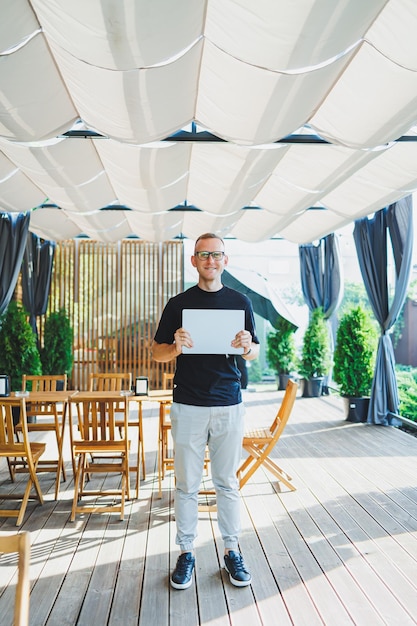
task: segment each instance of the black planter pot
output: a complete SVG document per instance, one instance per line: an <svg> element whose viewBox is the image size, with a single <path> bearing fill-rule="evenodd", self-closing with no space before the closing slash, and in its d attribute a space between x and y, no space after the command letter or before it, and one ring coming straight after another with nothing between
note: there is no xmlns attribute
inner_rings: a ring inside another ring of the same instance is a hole
<svg viewBox="0 0 417 626"><path fill-rule="evenodd" d="M292 375L288 374L278 373L280 374L277 374L277 385L278 390L285 390L287 386L288 380L292 377L290 376Z"/></svg>
<svg viewBox="0 0 417 626"><path fill-rule="evenodd" d="M357 423L363 422L367 422L367 418L370 399L369 397L344 397L344 401L346 414L346 421Z"/></svg>
<svg viewBox="0 0 417 626"><path fill-rule="evenodd" d="M13 406L12 409L13 423L15 427L19 422L20 420L20 407L18 406ZM36 416L28 416L27 419L27 423L36 423ZM28 407L28 403L26 406Z"/></svg>
<svg viewBox="0 0 417 626"><path fill-rule="evenodd" d="M19 423L20 419L20 406L12 406L12 411L13 423L14 427Z"/></svg>
<svg viewBox="0 0 417 626"><path fill-rule="evenodd" d="M302 397L321 397L323 388L324 377L313 377L315 378L303 379L303 392Z"/></svg>

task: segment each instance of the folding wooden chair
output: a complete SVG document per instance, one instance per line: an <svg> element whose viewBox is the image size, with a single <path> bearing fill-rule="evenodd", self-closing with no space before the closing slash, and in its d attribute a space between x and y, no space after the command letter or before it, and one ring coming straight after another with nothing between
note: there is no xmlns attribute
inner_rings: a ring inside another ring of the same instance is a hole
<svg viewBox="0 0 417 626"><path fill-rule="evenodd" d="M132 386L132 373L118 373L111 372L107 373L91 373L89 380L89 391L112 391L131 390Z"/></svg>
<svg viewBox="0 0 417 626"><path fill-rule="evenodd" d="M23 495L14 493L6 494L0 494L0 500L21 500L20 509L0 509L0 517L17 517L16 526L20 526L23 520L32 487L35 486L36 496L40 503L43 504L43 496L36 473L40 457L45 451L46 443L30 442L27 428L26 405L25 398L4 397L0 399L0 456L7 459L11 478L14 482L16 473L26 472L28 476L25 490ZM23 442L17 441L13 419L13 407L20 409L20 421Z"/></svg>
<svg viewBox="0 0 417 626"><path fill-rule="evenodd" d="M58 498L61 476L64 482L66 479L66 475L64 462L62 454L63 440L63 430L62 426L63 414L65 408L61 411L56 403L35 402L29 398L26 400L26 413L28 420L27 426L28 432L46 432L50 431L55 433L56 441L57 459L41 459L39 462L38 472L56 472L55 499ZM22 391L44 392L55 391L59 389L63 391L67 391L67 374L60 375L22 375ZM16 432L20 433L22 428L20 422L16 426Z"/></svg>
<svg viewBox="0 0 417 626"><path fill-rule="evenodd" d="M22 532L10 534L0 534L0 553L18 553L18 576L15 595L14 618L14 626L28 626L29 622L30 586L29 573L30 551L31 550L30 539L30 532Z"/></svg>
<svg viewBox="0 0 417 626"><path fill-rule="evenodd" d="M174 373L169 372L165 372L163 373L162 384L162 388L165 389L172 389L173 385Z"/></svg>
<svg viewBox="0 0 417 626"><path fill-rule="evenodd" d="M162 480L166 477L164 472L174 470L174 462L173 445L170 437L171 427L170 413L171 403L171 399L164 402L160 402L159 417L158 448L158 486L159 498L162 494ZM173 382L174 374L165 372L163 375L163 389L169 389L173 387ZM207 452L204 466L206 473L208 472L209 457Z"/></svg>
<svg viewBox="0 0 417 626"><path fill-rule="evenodd" d="M110 372L108 373L91 373L89 379L89 391L131 391L132 387L132 373L116 373ZM122 404L116 408L116 412L123 414L124 410ZM138 453L139 455L139 448Z"/></svg>
<svg viewBox="0 0 417 626"><path fill-rule="evenodd" d="M132 373L120 373L108 372L106 373L94 373L90 374L89 385L89 391L131 391L133 379ZM142 466L142 475L145 480L146 476L146 463L144 447L143 428L142 422L138 414L138 420L136 421L129 419L129 426L138 429L137 446L137 453L138 457L136 466L133 466L129 469L137 474L136 491L136 498L139 494L140 472L140 462ZM123 415L123 409L119 406L116 410ZM118 423L120 429L122 424Z"/></svg>
<svg viewBox="0 0 417 626"><path fill-rule="evenodd" d="M243 440L243 447L249 455L239 468L237 473L240 483L241 489L258 468L262 466L271 472L276 478L287 486L293 492L296 488L290 483L291 477L272 460L270 456L284 430L294 405L298 386L294 381L289 379L283 399L277 414L274 420L269 428L261 428L245 433Z"/></svg>
<svg viewBox="0 0 417 626"><path fill-rule="evenodd" d="M130 499L129 478L129 452L130 444L128 437L129 402L126 397L116 400L112 397L96 399L82 399L82 392L73 398L81 404L81 409L78 413L79 421L78 425L80 438L75 441L71 435L71 444L73 457L77 462L74 484L74 495L71 516L71 521L75 520L76 513L120 512L120 520L124 518L125 498ZM121 474L121 483L120 488L106 488L86 489L86 480L91 481L93 475L111 473ZM120 502L107 505L94 504L82 506L78 501L84 496L106 497L115 495L120 496ZM120 408L123 408L123 422L120 430Z"/></svg>
<svg viewBox="0 0 417 626"><path fill-rule="evenodd" d="M162 481L165 477L165 471L174 470L174 462L172 448L172 442L170 442L171 423L169 414L170 414L171 401L167 401L166 403L160 403L159 410L158 454L158 488L159 498L162 494ZM165 372L163 375L163 381L162 385L163 389L167 389L172 388L173 382L174 374Z"/></svg>

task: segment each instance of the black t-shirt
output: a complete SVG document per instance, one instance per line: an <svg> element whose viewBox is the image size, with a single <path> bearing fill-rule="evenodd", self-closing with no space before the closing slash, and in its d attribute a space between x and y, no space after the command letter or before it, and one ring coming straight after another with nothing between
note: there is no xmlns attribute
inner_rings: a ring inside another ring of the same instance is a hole
<svg viewBox="0 0 417 626"><path fill-rule="evenodd" d="M240 374L233 355L220 355L214 354L200 355L182 354L177 357L173 396L174 402L198 406L227 406L241 403ZM256 332L251 302L247 296L224 285L219 291L213 292L204 291L196 285L170 299L163 312L154 338L157 343L173 343L176 330L182 326L182 309L229 309L245 311L245 329L250 332L255 343L259 343Z"/></svg>

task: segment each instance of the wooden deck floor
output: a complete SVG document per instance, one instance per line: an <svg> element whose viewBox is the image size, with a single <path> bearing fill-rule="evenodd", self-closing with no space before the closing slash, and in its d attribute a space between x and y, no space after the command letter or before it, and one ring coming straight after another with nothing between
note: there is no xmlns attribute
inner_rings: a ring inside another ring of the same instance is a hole
<svg viewBox="0 0 417 626"><path fill-rule="evenodd" d="M195 582L187 591L174 591L169 586L168 575L177 557L173 511L172 475L165 479L162 499L157 498L156 455L157 420L155 408L146 408L144 421L148 476L142 483L139 500L130 503L123 523L114 515L78 516L75 523L69 522L73 483L68 456L68 481L63 485L59 502L53 501L53 475L40 475L47 502L42 507L30 502L22 530L30 530L32 545L30 626L92 626L113 625L171 626L222 625L226 626L287 625L397 625L417 624L417 439L396 429L347 423L338 397L316 399L297 398L291 419L276 451L282 467L292 475L297 491L280 491L271 476L260 470L242 490L242 525L241 548L254 580L250 588L233 588L222 566L222 545L214 514L200 513ZM5 555L0 558L0 624L11 625L17 559ZM281 391L245 394L248 425L269 423L278 408ZM0 532L15 532L14 520L0 520ZM2 488L8 483L4 465L0 468Z"/></svg>

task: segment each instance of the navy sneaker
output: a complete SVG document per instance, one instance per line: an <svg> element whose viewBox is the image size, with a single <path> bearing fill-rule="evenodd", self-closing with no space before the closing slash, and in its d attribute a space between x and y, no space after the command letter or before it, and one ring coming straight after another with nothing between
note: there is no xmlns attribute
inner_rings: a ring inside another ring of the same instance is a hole
<svg viewBox="0 0 417 626"><path fill-rule="evenodd" d="M251 574L249 572L246 568L242 555L238 552L230 550L229 553L224 555L225 569L229 574L230 582L234 585L238 587L242 587L246 586L250 584L252 580Z"/></svg>
<svg viewBox="0 0 417 626"><path fill-rule="evenodd" d="M185 553L183 553L178 557L175 569L172 574L171 579L171 586L176 589L186 589L191 586L192 582L192 575L195 563L195 558L190 551Z"/></svg>

